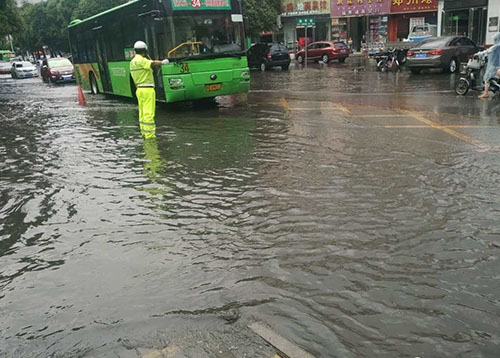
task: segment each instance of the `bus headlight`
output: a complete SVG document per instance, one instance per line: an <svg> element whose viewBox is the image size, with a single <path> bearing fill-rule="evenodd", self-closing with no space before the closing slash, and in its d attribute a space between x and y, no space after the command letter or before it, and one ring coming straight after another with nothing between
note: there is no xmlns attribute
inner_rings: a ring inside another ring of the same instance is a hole
<svg viewBox="0 0 500 358"><path fill-rule="evenodd" d="M244 71L241 73L241 77L246 77L250 76L250 73L248 71Z"/></svg>
<svg viewBox="0 0 500 358"><path fill-rule="evenodd" d="M179 85L183 83L183 80L180 78L170 78L169 80L169 84L172 85Z"/></svg>

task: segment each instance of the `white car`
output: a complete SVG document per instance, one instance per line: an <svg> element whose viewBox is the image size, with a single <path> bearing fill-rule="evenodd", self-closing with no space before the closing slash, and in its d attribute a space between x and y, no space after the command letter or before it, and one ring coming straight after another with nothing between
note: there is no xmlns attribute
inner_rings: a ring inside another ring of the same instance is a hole
<svg viewBox="0 0 500 358"><path fill-rule="evenodd" d="M27 78L38 77L38 73L37 69L31 62L25 61L17 61L12 64L11 74L12 78Z"/></svg>

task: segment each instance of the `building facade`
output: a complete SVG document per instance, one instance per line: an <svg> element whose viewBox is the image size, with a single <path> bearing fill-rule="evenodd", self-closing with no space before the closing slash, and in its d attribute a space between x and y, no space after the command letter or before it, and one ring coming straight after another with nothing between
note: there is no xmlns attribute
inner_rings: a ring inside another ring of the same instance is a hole
<svg viewBox="0 0 500 358"><path fill-rule="evenodd" d="M486 42L488 24L488 0L444 0L444 10L442 22L442 34L445 35L466 36L473 40L476 44L484 45ZM498 3L498 1L490 0L491 6L494 6L494 3Z"/></svg>
<svg viewBox="0 0 500 358"><path fill-rule="evenodd" d="M307 43L315 41L331 40L331 15L330 17L331 4L330 0L281 0L282 13L280 18L283 31L283 41L289 50L296 50L303 47Z"/></svg>
<svg viewBox="0 0 500 358"><path fill-rule="evenodd" d="M438 14L438 0L392 0L390 11L391 13L388 28L388 33L389 42L402 41L409 38L410 34L414 31L415 27L425 25L430 29L430 35L437 36Z"/></svg>
<svg viewBox="0 0 500 358"><path fill-rule="evenodd" d="M500 14L500 0L489 0L488 9L488 18L486 30L486 38L485 43L488 47L488 45L493 45L493 38L496 34L500 32L499 22Z"/></svg>
<svg viewBox="0 0 500 358"><path fill-rule="evenodd" d="M389 9L391 0L333 0L331 5L332 23L332 39L349 43L355 51L359 51L364 43L383 43L387 42L387 26Z"/></svg>

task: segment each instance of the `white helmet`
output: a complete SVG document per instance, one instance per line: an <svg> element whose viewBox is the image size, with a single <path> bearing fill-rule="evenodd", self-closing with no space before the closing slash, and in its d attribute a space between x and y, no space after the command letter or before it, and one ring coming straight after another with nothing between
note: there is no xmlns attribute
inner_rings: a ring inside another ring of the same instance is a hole
<svg viewBox="0 0 500 358"><path fill-rule="evenodd" d="M148 48L147 49L147 44L145 42L141 41L137 41L134 45L134 49L139 50L147 50Z"/></svg>

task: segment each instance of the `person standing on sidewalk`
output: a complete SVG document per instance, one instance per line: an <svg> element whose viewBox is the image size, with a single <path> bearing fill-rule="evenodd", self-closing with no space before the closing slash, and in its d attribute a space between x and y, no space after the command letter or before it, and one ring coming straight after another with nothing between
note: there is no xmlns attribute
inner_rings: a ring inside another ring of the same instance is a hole
<svg viewBox="0 0 500 358"><path fill-rule="evenodd" d="M130 72L135 85L137 89L136 94L139 106L139 122L142 134L145 139L155 138L156 136L155 114L156 104L156 96L154 79L152 66L157 66L166 65L169 63L168 59L161 61L154 61L149 58L147 45L142 41L137 41L134 45L134 49L136 54L130 63Z"/></svg>

